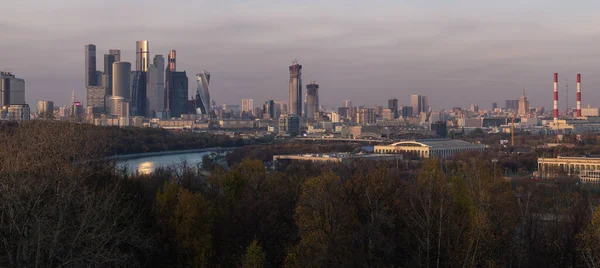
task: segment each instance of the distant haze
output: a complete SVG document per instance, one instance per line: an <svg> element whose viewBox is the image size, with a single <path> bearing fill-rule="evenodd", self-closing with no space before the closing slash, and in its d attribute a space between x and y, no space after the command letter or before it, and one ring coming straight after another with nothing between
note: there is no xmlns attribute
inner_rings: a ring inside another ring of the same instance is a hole
<svg viewBox="0 0 600 268"><path fill-rule="evenodd" d="M510 0L493 3L474 0L432 1L325 1L256 1L128 0L84 1L76 0L40 1L36 0L19 0L0 10L0 70L9 70L26 80L26 98L31 105L44 98L65 105L70 99L72 90L76 91L77 99L85 101L84 78L84 45L91 43L97 46L98 70L102 70L103 55L111 48L120 48L123 61L135 61L135 40L149 40L151 57L157 54L166 55L170 49L177 49L177 69L187 71L191 90L196 90L194 75L204 68L211 73L211 98L219 103L239 104L242 98L253 98L257 107L267 99L288 100L288 67L296 56L303 67L303 86L314 80L320 84L320 102L327 107L340 107L343 99L351 99L355 105L387 105L387 98L398 98L400 105L410 104L410 94L428 95L430 105L435 109L476 104L488 109L493 101L504 107L504 99L518 99L524 86L532 107L552 105L553 72L559 72L560 108L564 109L566 78L569 83L569 107L575 107L575 78L579 71L583 77L583 105L598 106L600 99L600 37L599 18L600 4L596 1Z"/></svg>

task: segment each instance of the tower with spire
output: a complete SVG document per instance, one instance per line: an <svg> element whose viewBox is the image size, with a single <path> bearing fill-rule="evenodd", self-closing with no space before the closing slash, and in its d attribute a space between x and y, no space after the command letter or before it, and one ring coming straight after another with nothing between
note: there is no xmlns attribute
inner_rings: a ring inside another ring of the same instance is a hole
<svg viewBox="0 0 600 268"><path fill-rule="evenodd" d="M526 96L524 87L523 89L523 93L521 99L519 100L518 115L519 116L525 117L526 116L529 114L529 103Z"/></svg>

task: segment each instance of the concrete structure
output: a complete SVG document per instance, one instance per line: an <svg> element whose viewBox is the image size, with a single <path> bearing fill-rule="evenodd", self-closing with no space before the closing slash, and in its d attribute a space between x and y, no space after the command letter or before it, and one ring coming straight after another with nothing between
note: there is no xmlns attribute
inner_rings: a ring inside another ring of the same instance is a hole
<svg viewBox="0 0 600 268"><path fill-rule="evenodd" d="M156 55L153 59L153 63L149 67L147 75L147 84L146 88L147 90L146 95L147 99L148 115L155 116L157 112L165 110L164 104L165 84L165 58L161 55Z"/></svg>
<svg viewBox="0 0 600 268"><path fill-rule="evenodd" d="M53 119L54 107L54 103L51 101L38 101L37 111L38 113L38 117L41 119Z"/></svg>
<svg viewBox="0 0 600 268"><path fill-rule="evenodd" d="M2 99L1 106L7 106L13 104L25 104L25 82L23 78L18 78L10 72L4 72L0 71L0 96Z"/></svg>
<svg viewBox="0 0 600 268"><path fill-rule="evenodd" d="M319 84L313 81L307 85L306 102L306 108L305 115L308 120L317 120L319 116Z"/></svg>
<svg viewBox="0 0 600 268"><path fill-rule="evenodd" d="M149 44L147 40L136 41L136 71L146 72L148 71L150 62L149 61Z"/></svg>
<svg viewBox="0 0 600 268"><path fill-rule="evenodd" d="M85 86L98 86L99 84L97 80L96 69L96 46L92 44L90 44L85 46Z"/></svg>
<svg viewBox="0 0 600 268"><path fill-rule="evenodd" d="M307 161L311 162L332 163L342 163L360 160L387 161L403 160L402 155L398 154L365 154L343 153L326 153L324 154L310 154L288 155L274 155L273 158L274 161Z"/></svg>
<svg viewBox="0 0 600 268"><path fill-rule="evenodd" d="M486 148L482 145L472 144L461 140L439 139L431 139L427 140L418 140L397 142L390 145L380 146L375 146L374 152L386 154L393 153L400 153L412 155L421 158L429 158L433 157L446 158L460 152L471 151L482 151Z"/></svg>
<svg viewBox="0 0 600 268"><path fill-rule="evenodd" d="M211 74L206 70L202 70L202 72L198 73L196 76L197 87L195 99L196 109L196 114L201 114L207 116L211 116L211 102L209 89L210 81Z"/></svg>
<svg viewBox="0 0 600 268"><path fill-rule="evenodd" d="M101 86L87 86L86 89L86 107L92 107L92 113L96 115L105 113L106 111L105 101L106 97L105 92L106 94L106 89Z"/></svg>
<svg viewBox="0 0 600 268"><path fill-rule="evenodd" d="M8 107L8 117L7 115L8 120L13 121L26 121L30 120L30 108L28 104L13 104L9 106Z"/></svg>
<svg viewBox="0 0 600 268"><path fill-rule="evenodd" d="M576 113L576 117L580 117L582 116L581 107L581 74L577 74L577 91L576 95L577 99Z"/></svg>
<svg viewBox="0 0 600 268"><path fill-rule="evenodd" d="M302 108L303 104L302 99L302 78L301 73L302 65L299 65L295 60L289 68L290 73L289 90L289 115L293 115L295 116L302 117Z"/></svg>
<svg viewBox="0 0 600 268"><path fill-rule="evenodd" d="M580 157L563 157L559 156L556 158L538 158L538 171L536 175L544 179L548 179L555 178L562 174L567 175L579 175L583 182L592 183L596 183L600 182L600 158Z"/></svg>
<svg viewBox="0 0 600 268"><path fill-rule="evenodd" d="M114 62L113 65L113 74L112 76L113 92L112 96L118 96L123 98L127 101L129 101L131 97L130 83L131 71L131 64L128 62Z"/></svg>

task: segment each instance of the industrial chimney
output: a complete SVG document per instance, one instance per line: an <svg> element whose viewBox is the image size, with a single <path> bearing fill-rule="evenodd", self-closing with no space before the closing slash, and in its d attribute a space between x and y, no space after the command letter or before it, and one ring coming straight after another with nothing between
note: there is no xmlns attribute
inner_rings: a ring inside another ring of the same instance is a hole
<svg viewBox="0 0 600 268"><path fill-rule="evenodd" d="M554 73L554 122L557 123L559 115L558 106L558 73Z"/></svg>
<svg viewBox="0 0 600 268"><path fill-rule="evenodd" d="M578 117L578 118L582 116L581 113L581 74L577 74L577 95L576 93L577 100L577 104L576 117Z"/></svg>

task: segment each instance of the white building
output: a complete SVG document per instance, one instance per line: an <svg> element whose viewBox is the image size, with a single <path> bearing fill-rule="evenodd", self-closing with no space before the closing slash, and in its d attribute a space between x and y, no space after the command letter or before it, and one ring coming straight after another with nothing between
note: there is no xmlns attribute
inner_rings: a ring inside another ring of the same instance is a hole
<svg viewBox="0 0 600 268"><path fill-rule="evenodd" d="M486 148L482 145L472 144L461 140L441 139L430 139L426 140L404 141L382 146L375 146L374 149L375 153L385 154L394 153L412 154L417 156L420 158L425 158L438 157L443 158L448 157L460 152L471 151L482 151Z"/></svg>

